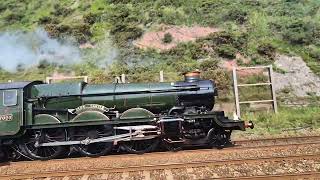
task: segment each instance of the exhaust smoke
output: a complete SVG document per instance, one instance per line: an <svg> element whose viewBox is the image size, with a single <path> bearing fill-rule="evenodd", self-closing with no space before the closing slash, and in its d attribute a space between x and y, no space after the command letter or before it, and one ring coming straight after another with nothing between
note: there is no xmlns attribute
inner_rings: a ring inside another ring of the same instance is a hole
<svg viewBox="0 0 320 180"><path fill-rule="evenodd" d="M118 54L118 50L113 47L112 43L108 37L103 41L98 44L92 49L88 50L91 52L82 53L83 50L70 39L59 40L51 38L48 34L44 29L39 28L32 32L24 32L20 31L12 32L6 32L0 33L0 66L1 68L11 72L15 72L18 66L28 68L37 65L40 61L45 60L50 63L63 64L70 64L79 63L85 61L92 61L100 65L105 64L111 64Z"/></svg>

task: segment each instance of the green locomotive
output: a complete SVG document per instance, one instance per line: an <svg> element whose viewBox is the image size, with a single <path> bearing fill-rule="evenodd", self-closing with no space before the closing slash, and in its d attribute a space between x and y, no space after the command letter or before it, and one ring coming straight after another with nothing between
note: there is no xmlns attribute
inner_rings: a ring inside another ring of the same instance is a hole
<svg viewBox="0 0 320 180"><path fill-rule="evenodd" d="M185 81L170 83L151 83L107 84L91 85L83 82L77 83L68 83L46 84L40 81L0 84L0 138L0 157L5 158L11 158L18 155L22 155L30 159L38 159L45 160L68 154L71 148L86 156L98 156L107 154L115 147L119 147L133 153L140 153L153 151L158 146L160 142L170 149L188 145L194 145L205 144L218 147L223 147L230 142L231 130L243 130L247 127L253 128L253 124L229 119L221 112L212 111L217 90L214 83L209 80L201 80L199 72L185 73Z"/></svg>

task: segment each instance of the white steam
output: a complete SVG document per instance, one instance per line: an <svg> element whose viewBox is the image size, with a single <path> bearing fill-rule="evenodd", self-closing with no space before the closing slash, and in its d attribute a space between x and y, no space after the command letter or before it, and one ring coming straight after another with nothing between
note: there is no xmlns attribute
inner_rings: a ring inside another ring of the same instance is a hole
<svg viewBox="0 0 320 180"><path fill-rule="evenodd" d="M11 71L15 71L18 65L26 67L37 65L41 60L45 60L59 64L69 64L81 62L84 59L89 59L82 56L81 49L70 41L65 40L63 42L56 39L50 38L45 30L41 29L38 29L33 32L23 32L19 31L15 32L6 32L0 33L0 67L6 70ZM93 55L92 59L96 62L102 62L110 64L117 55L118 54L116 48L113 47L109 40L105 43L101 43L102 47L95 47L90 54ZM103 49L107 47L107 49Z"/></svg>
<svg viewBox="0 0 320 180"><path fill-rule="evenodd" d="M69 42L59 42L58 40L50 38L47 33L47 32L42 29L37 29L36 31L24 33L25 32L6 32L0 34L0 66L5 69L9 71L14 71L19 64L28 67L38 64L42 60L46 60L50 62L54 62L60 64L73 63L80 60L80 52L78 48Z"/></svg>

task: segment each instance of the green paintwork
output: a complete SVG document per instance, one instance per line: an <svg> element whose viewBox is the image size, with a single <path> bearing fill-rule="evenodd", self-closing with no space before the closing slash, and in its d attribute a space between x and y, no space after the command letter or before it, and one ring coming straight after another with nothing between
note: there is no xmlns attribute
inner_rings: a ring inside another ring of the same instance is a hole
<svg viewBox="0 0 320 180"><path fill-rule="evenodd" d="M11 89L9 90L0 90L0 116L11 115L12 115L12 120L8 121L5 121L1 120L0 123L0 136L6 136L13 135L17 134L20 130L20 126L22 125L23 109L23 99L22 101L23 95L23 91L20 89ZM3 100L5 91L16 91L17 93L17 104L12 106L4 106Z"/></svg>
<svg viewBox="0 0 320 180"><path fill-rule="evenodd" d="M132 108L143 108L155 111L160 111L176 105L177 92L166 92L168 91L176 89L171 83L156 83L118 84L111 84L91 85L83 83L58 83L56 84L47 84L35 85L32 89L32 93L31 98L38 99L38 98L42 99L41 104L35 103L35 106L44 106L48 108L54 109L58 108L69 109L75 108L85 104L98 104L110 108L115 107L118 111L122 112ZM166 91L162 93L161 91Z"/></svg>
<svg viewBox="0 0 320 180"><path fill-rule="evenodd" d="M47 114L39 114L34 116L32 124L35 125L51 124L57 124L61 123L59 119L57 117Z"/></svg>
<svg viewBox="0 0 320 180"><path fill-rule="evenodd" d="M83 125L83 123L97 122L101 121L105 122L108 118L107 116L100 112L93 111L89 108L86 112L82 112L78 114L68 114L68 112L54 112L55 109L65 110L68 109L75 109L85 104L95 104L104 106L108 108L113 108L123 114L120 116L122 117L116 120L129 121L132 119L139 119L148 121L155 116L149 111L158 112L176 105L177 92L167 92L176 89L171 83L154 83L120 84L106 84L92 85L84 83L58 83L56 84L42 84L36 85L31 88L31 93L30 98L34 100L33 106L29 104L27 108L29 112L27 116L27 126L40 125L44 125L44 122L48 122L48 126L52 121L48 119L40 120L41 119L34 120L29 117L33 117L35 112L32 110L39 108L45 110L42 113L50 114L53 118L51 120L56 118L60 120L61 124L67 124L71 123L75 124ZM51 109L53 111L45 111Z"/></svg>
<svg viewBox="0 0 320 180"><path fill-rule="evenodd" d="M84 111L79 114L74 118L69 121L74 122L81 122L98 121L105 121L109 119L108 116L107 116L101 112L97 111Z"/></svg>
<svg viewBox="0 0 320 180"><path fill-rule="evenodd" d="M147 108L153 110L159 111L166 108L174 106L176 102L176 92L168 93L153 93L149 91L157 91L174 89L170 83L152 83L148 84L138 83L136 84L117 84L95 85L88 85L84 87L83 94L88 95L102 94L111 93L109 94L119 93L115 95L103 96L91 96L83 97L83 104L101 104L107 107L115 107L121 112L131 108L136 108L138 107L143 108Z"/></svg>
<svg viewBox="0 0 320 180"><path fill-rule="evenodd" d="M46 97L65 96L77 94L81 94L83 87L86 83L82 82L80 83L62 83L50 84L46 84L34 85L32 89L32 97Z"/></svg>
<svg viewBox="0 0 320 180"><path fill-rule="evenodd" d="M71 127L104 124L112 124L131 123L150 122L154 120L154 114L169 109L177 104L177 98L179 91L186 87L175 87L173 83L156 83L108 84L92 85L84 83L69 83L43 84L40 82L32 82L25 86L17 89L18 95L18 105L11 107L4 107L0 104L0 115L7 111L13 114L13 120L9 122L0 122L0 136L8 136L15 135L22 132L27 128L41 128L64 127ZM93 110L92 108L85 109L81 112L74 112L75 109L86 104L101 105L112 110L120 112L120 117L114 115L110 121L104 111ZM188 90L182 93L195 93ZM3 100L0 96L0 101L2 104Z"/></svg>
<svg viewBox="0 0 320 180"><path fill-rule="evenodd" d="M156 116L151 112L145 109L141 108L133 108L131 109L130 109L121 114L120 120L128 119L145 118L152 118Z"/></svg>

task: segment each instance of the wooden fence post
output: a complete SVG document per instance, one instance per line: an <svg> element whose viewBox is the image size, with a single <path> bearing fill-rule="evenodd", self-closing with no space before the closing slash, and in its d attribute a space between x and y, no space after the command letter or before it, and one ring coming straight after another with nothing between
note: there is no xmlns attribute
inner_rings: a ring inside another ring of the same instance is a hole
<svg viewBox="0 0 320 180"><path fill-rule="evenodd" d="M164 82L164 72L162 71L160 71L160 82Z"/></svg>

